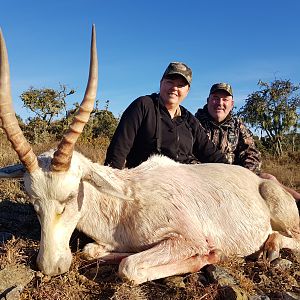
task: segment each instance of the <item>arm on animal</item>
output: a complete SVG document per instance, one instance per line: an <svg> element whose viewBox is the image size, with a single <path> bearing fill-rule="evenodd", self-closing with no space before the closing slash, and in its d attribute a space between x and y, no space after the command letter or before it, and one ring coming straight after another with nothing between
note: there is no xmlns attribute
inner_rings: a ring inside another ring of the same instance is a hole
<svg viewBox="0 0 300 300"><path fill-rule="evenodd" d="M293 198L274 182L260 178L247 169L237 166L218 164L182 165L162 156L153 156L136 168L119 170L92 162L72 149L92 108L95 99L97 83L97 61L95 39L95 32L93 28L90 74L86 93L78 114L57 149L51 150L37 157L23 135L14 115L10 93L8 64L5 43L1 32L0 39L1 62L0 69L0 116L3 127L14 149L18 154L24 168L8 169L0 170L0 177L10 177L23 175L25 188L37 213L41 226L40 248L37 260L38 267L44 274L53 275L68 272L73 257L69 247L69 241L74 228L79 229L95 241L85 246L84 251L89 258L120 259L119 274L137 284L172 275L198 271L206 264L218 262L223 252L226 256L235 255L247 255L263 250L266 243L268 256L272 259L279 255L280 246L300 250L299 215Z"/></svg>

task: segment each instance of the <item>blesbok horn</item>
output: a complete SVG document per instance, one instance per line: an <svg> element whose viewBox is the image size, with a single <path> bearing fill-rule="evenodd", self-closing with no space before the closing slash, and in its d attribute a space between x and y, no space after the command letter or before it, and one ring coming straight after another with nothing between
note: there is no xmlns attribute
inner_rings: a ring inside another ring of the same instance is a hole
<svg viewBox="0 0 300 300"><path fill-rule="evenodd" d="M4 38L0 28L0 119L4 130L6 134L8 139L11 143L13 148L17 153L20 160L23 164L28 172L31 173L35 171L38 167L38 160L31 147L24 136L20 127L13 108L11 92L10 83L10 76L8 58L6 46Z"/></svg>
<svg viewBox="0 0 300 300"><path fill-rule="evenodd" d="M88 122L91 113L93 109L97 91L98 77L98 65L96 43L96 38L95 25L93 25L92 30L91 49L90 66L88 83L86 89L85 93L84 98L74 119L55 152L51 164L51 170L55 172L60 172L67 171L69 168L75 144L78 138L82 132L85 124Z"/></svg>

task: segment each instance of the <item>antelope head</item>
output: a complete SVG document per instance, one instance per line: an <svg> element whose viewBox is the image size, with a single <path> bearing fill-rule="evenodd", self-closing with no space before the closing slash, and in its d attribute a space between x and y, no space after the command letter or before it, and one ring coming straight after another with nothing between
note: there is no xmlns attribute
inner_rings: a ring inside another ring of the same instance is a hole
<svg viewBox="0 0 300 300"><path fill-rule="evenodd" d="M98 68L95 27L93 24L92 31L89 77L84 97L77 113L69 128L56 149L43 154L38 157L34 154L33 149L24 136L16 118L12 102L8 57L4 38L0 29L0 123L2 127L18 156L22 164L0 169L0 177L18 177L23 176L25 188L37 213L41 226L41 235L40 248L37 260L38 267L46 274L51 275L59 274L68 271L72 257L69 247L69 239L79 219L82 206L81 180L84 173L84 166L79 162L80 158L77 153L73 156L75 144L89 118L94 105L97 90L98 74Z"/></svg>

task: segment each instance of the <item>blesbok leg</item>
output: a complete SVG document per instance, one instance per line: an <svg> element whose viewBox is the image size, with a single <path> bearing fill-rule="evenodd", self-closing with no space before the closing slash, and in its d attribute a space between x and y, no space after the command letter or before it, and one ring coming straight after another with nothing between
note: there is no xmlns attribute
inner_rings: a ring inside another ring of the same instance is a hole
<svg viewBox="0 0 300 300"><path fill-rule="evenodd" d="M299 213L294 198L279 185L275 182L269 180L262 183L259 188L261 196L263 197L270 210L271 223L273 231L277 232L277 231L281 232L287 236L295 238L300 241Z"/></svg>
<svg viewBox="0 0 300 300"><path fill-rule="evenodd" d="M287 237L283 235L278 232L273 232L268 238L264 246L264 257L265 257L270 261L271 261L279 257L279 253L281 248L287 248L295 250L300 252L300 240L296 238Z"/></svg>
<svg viewBox="0 0 300 300"><path fill-rule="evenodd" d="M210 250L206 249L209 247L201 247L202 251L207 253L203 254L199 254L200 250L183 240L179 240L169 239L170 240L165 240L152 248L142 252L129 256L121 261L119 268L119 275L128 279L136 284L140 284L144 282L174 275L198 271L207 264L219 262L220 258L218 251Z"/></svg>
<svg viewBox="0 0 300 300"><path fill-rule="evenodd" d="M129 257L127 256L131 255L135 253L131 253L123 252L125 253L111 252L107 251L106 247L102 245L95 243L89 243L84 247L83 252L84 257L89 260L99 259L101 263L102 262L116 263L117 265L124 258Z"/></svg>

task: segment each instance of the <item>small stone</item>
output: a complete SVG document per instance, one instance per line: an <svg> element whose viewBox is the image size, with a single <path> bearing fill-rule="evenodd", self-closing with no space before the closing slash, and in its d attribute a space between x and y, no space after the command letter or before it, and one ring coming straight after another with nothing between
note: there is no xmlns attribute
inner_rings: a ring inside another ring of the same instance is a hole
<svg viewBox="0 0 300 300"><path fill-rule="evenodd" d="M270 300L270 298L266 295L250 295L248 298L248 300Z"/></svg>
<svg viewBox="0 0 300 300"><path fill-rule="evenodd" d="M234 286L223 286L218 292L217 299L236 300L247 300L249 299L247 294L239 287L236 285L232 285Z"/></svg>
<svg viewBox="0 0 300 300"><path fill-rule="evenodd" d="M173 287L175 286L176 287L184 288L185 286L185 284L183 280L183 276L171 276L169 277L168 277L163 280L164 284L168 286Z"/></svg>
<svg viewBox="0 0 300 300"><path fill-rule="evenodd" d="M290 269L293 263L290 261L286 259L280 258L278 258L271 262L271 264L275 267L283 269L281 270L286 270Z"/></svg>
<svg viewBox="0 0 300 300"><path fill-rule="evenodd" d="M17 286L12 289L5 294L5 300L18 300L20 299L20 295L23 289L23 286L19 285L20 286Z"/></svg>
<svg viewBox="0 0 300 300"><path fill-rule="evenodd" d="M205 269L205 275L209 280L211 282L217 282L222 286L232 285L236 285L237 283L235 279L224 269L218 266L214 265L208 265Z"/></svg>
<svg viewBox="0 0 300 300"><path fill-rule="evenodd" d="M299 293L287 292L286 293L290 298L291 296L293 300L295 299L296 300L300 300L300 294Z"/></svg>
<svg viewBox="0 0 300 300"><path fill-rule="evenodd" d="M29 268L23 265L12 265L14 266L9 266L4 269L0 271L0 293L9 289L13 287L20 286L25 286L32 280L34 276L34 272Z"/></svg>

